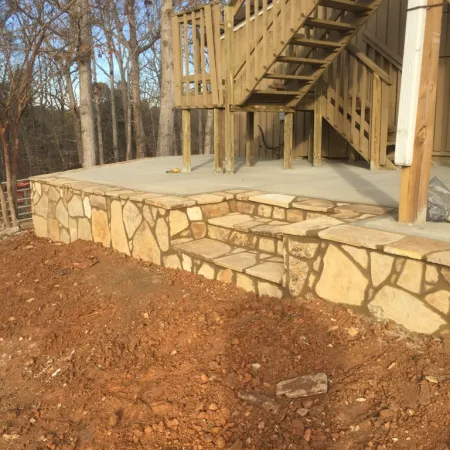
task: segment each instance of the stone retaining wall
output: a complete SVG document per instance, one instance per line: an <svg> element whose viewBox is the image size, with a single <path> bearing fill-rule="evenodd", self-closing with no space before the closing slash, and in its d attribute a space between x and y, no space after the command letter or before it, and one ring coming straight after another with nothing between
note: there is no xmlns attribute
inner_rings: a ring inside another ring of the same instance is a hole
<svg viewBox="0 0 450 450"><path fill-rule="evenodd" d="M67 243L80 239L97 242L128 255L166 267L183 269L216 280L233 283L257 294L278 297L289 291L294 297L311 293L332 302L351 305L382 319L390 319L414 331L429 333L447 332L450 312L450 243L383 232L355 226L358 220L387 213L389 209L374 206L349 204L253 191L235 190L182 197L169 196L46 176L32 179L33 222L36 235ZM284 270L283 281L277 284L260 278L218 266L214 262L175 250L175 245L205 238L214 239L229 246L242 247L253 253L263 252L280 261L280 273ZM219 219L232 212L258 216L257 227L252 229L246 221L238 231L228 227L233 218Z"/></svg>
<svg viewBox="0 0 450 450"><path fill-rule="evenodd" d="M380 319L392 320L413 331L425 333L447 332L450 318L450 268L437 264L369 249L328 241L318 237L286 237L284 242L285 248L286 285L293 296L305 295L309 292L329 301L358 307Z"/></svg>

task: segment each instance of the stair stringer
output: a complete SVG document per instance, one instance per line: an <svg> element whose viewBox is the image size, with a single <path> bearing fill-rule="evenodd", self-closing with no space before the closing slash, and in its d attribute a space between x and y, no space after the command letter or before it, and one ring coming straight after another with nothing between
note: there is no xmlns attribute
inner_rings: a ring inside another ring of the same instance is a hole
<svg viewBox="0 0 450 450"><path fill-rule="evenodd" d="M302 0L301 3L296 0L280 0L276 11L272 7L272 19L268 24L268 29L263 29L258 38L257 43L250 53L250 59L245 59L248 55L244 53L244 61L241 62L237 71L234 75L235 85L235 89L234 104L239 105L244 104L253 91L276 62L279 55L281 55L289 44L289 42L302 27L307 19L313 12L321 0ZM263 50L264 45L272 53L267 56L267 60L258 65L255 72L248 75L248 71L256 65L255 60L257 53ZM283 8L290 9L294 17L290 17L291 26L286 26L282 21L287 16L283 12ZM277 27L279 28L280 41L274 42L264 43L264 39L271 40ZM239 84L244 84L243 89L239 89ZM250 79L250 84L245 86L248 79ZM272 2L273 5L278 3Z"/></svg>

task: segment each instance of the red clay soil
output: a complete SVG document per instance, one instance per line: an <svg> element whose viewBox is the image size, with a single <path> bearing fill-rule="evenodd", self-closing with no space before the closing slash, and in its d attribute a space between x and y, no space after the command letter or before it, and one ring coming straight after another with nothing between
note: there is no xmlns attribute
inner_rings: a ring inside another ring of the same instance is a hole
<svg viewBox="0 0 450 450"><path fill-rule="evenodd" d="M450 449L450 382L443 378L429 382L425 377L450 375L450 341L410 334L395 326L380 324L349 309L313 299L283 300L259 299L232 286L210 281L181 271L165 269L136 261L91 243L79 242L66 246L54 244L28 233L0 241L0 448L5 449L339 449ZM275 397L275 386L280 380L322 371L329 376L329 393L313 397L294 399ZM276 413L240 399L238 393L255 392L274 398L282 408Z"/></svg>

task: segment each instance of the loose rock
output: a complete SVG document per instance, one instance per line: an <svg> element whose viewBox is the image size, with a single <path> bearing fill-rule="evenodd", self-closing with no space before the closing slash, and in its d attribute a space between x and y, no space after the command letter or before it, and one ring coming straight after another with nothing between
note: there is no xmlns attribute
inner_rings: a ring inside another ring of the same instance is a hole
<svg viewBox="0 0 450 450"><path fill-rule="evenodd" d="M322 373L318 373L316 374L306 375L283 381L282 381L277 384L276 393L277 396L282 396L284 395L289 398L298 398L327 393L328 389L328 379L326 374Z"/></svg>

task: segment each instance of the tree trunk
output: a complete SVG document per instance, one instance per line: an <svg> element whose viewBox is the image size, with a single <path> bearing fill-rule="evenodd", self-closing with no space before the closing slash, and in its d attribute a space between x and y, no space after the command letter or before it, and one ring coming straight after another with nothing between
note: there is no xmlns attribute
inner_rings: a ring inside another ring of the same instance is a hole
<svg viewBox="0 0 450 450"><path fill-rule="evenodd" d="M99 98L100 96L100 87L97 83L95 56L94 56L92 61L93 65L93 81L94 87L93 89L96 114L97 135L99 164L104 164L104 155L103 134L101 117L100 102Z"/></svg>
<svg viewBox="0 0 450 450"><path fill-rule="evenodd" d="M131 68L131 78L134 119L134 126L136 146L136 157L141 158L146 156L146 142L143 124L140 84L139 51L137 37L135 11L135 0L127 0L127 14L129 26L129 44Z"/></svg>
<svg viewBox="0 0 450 450"><path fill-rule="evenodd" d="M14 195L13 184L13 180L11 168L11 162L9 146L6 136L6 130L8 125L0 124L0 139L2 143L4 159L5 173L8 207L5 208L8 214L8 208L11 217L11 221L10 225L15 226L17 225L17 219L15 207ZM6 223L8 227L9 219Z"/></svg>
<svg viewBox="0 0 450 450"><path fill-rule="evenodd" d="M116 112L115 92L114 71L114 67L112 45L110 38L108 38L108 57L109 71L110 93L111 110L112 130L113 151L114 157L114 161L117 162L119 161L118 136L118 132Z"/></svg>
<svg viewBox="0 0 450 450"><path fill-rule="evenodd" d="M119 48L115 53L116 58L118 62L119 69L121 77L121 92L122 106L125 125L126 147L126 160L132 159L132 147L131 124L131 107L128 84L128 77L126 76L126 72L123 60L122 54Z"/></svg>
<svg viewBox="0 0 450 450"><path fill-rule="evenodd" d="M174 154L173 135L174 137L174 103L173 72L174 68L173 61L172 36L172 26L171 15L173 8L173 0L162 0L161 15L161 77L160 100L160 111L158 137L157 156L165 156Z"/></svg>
<svg viewBox="0 0 450 450"><path fill-rule="evenodd" d="M83 147L81 134L80 112L76 100L72 81L70 76L69 69L65 69L64 73L66 88L68 96L70 110L71 110L74 127L74 132L79 162L83 166Z"/></svg>
<svg viewBox="0 0 450 450"><path fill-rule="evenodd" d="M213 118L214 110L208 108L207 113L205 128L205 132L204 134L205 136L204 153L209 155L213 153Z"/></svg>
<svg viewBox="0 0 450 450"><path fill-rule="evenodd" d="M80 26L79 37L78 59L80 94L80 113L81 135L83 150L83 167L87 168L96 165L95 150L95 134L92 87L92 79L91 62L92 58L91 51L92 37L90 25L90 11L89 0L78 0L78 9Z"/></svg>

